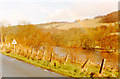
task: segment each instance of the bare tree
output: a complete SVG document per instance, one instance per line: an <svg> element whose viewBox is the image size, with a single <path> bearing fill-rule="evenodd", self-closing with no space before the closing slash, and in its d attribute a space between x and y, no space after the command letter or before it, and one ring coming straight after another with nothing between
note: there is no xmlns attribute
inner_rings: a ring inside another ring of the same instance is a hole
<svg viewBox="0 0 120 79"><path fill-rule="evenodd" d="M27 25L32 24L30 23L32 22L28 21L22 20L24 21L19 21L18 25Z"/></svg>

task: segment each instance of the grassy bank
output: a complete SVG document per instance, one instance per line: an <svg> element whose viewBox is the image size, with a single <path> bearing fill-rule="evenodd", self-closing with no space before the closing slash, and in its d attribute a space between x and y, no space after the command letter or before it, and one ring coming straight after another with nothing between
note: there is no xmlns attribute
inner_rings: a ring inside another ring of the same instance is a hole
<svg viewBox="0 0 120 79"><path fill-rule="evenodd" d="M1 53L10 57L12 57L25 62L35 65L36 67L40 67L44 68L48 70L50 70L63 75L70 77L117 77L118 75L118 70L110 68L104 68L102 74L99 74L100 66L96 66L91 64L86 64L85 68L81 68L81 67L83 64L84 63L78 64L73 64L68 62L66 63L61 63L55 60L52 60L51 62L48 60L37 60L36 58L32 59L31 58L27 59L26 57L22 56L17 56L19 55L12 53L14 54L10 53L5 53L3 52Z"/></svg>

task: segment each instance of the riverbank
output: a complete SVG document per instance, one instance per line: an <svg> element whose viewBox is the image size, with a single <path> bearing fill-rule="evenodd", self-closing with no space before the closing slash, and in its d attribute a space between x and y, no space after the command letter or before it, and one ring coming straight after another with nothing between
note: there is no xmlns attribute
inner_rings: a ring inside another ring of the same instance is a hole
<svg viewBox="0 0 120 79"><path fill-rule="evenodd" d="M78 65L73 64L69 63L64 63L60 64L59 62L54 60L51 62L50 61L36 60L37 59L32 60L31 58L29 59L27 59L27 58L23 56L19 56L9 53L1 53L10 57L12 57L25 62L31 64L35 65L37 67L41 67L46 69L49 70L53 71L57 73L62 74L69 77L117 77L118 75L118 71L114 69L108 68L104 68L103 72L101 75L99 72L100 67L92 65L89 64L88 66L87 64L85 68L81 68L81 67L83 63L82 63Z"/></svg>
<svg viewBox="0 0 120 79"><path fill-rule="evenodd" d="M100 68L100 64L99 66L97 65L95 65L90 62L87 63L83 69L82 67L84 63L82 62L78 64L69 62L70 61L65 62L64 60L64 62L60 62L54 59L51 60L51 61L48 59L45 60L41 59L40 60L35 57L37 56L34 56L34 59L30 54L28 58L25 53L26 52L22 52L22 53L18 55L18 53L19 52L15 53L12 51L5 53L7 52L2 52L1 50L1 53L10 57L12 57L25 62L28 63L35 65L36 67L40 67L53 71L57 73L62 74L69 77L117 77L118 75L118 70L113 68L108 67L104 67L103 70L103 72L101 73L99 73ZM9 46L8 48L5 49L4 47L4 49L8 51L9 48L10 50ZM23 50L19 51L20 52Z"/></svg>

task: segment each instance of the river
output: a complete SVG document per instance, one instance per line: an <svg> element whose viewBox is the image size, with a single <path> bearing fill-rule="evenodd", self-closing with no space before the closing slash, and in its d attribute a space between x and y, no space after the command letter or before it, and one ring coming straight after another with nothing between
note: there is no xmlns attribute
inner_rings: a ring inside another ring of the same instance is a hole
<svg viewBox="0 0 120 79"><path fill-rule="evenodd" d="M118 55L117 54L109 53L103 53L95 51L89 50L85 50L78 48L67 48L57 47L53 47L55 54L58 54L59 56L64 58L68 52L70 56L71 61L72 60L76 59L77 61L77 63L84 62L88 59L90 59L90 62L96 64L96 65L100 65L102 61L102 59L106 59L105 67L118 68ZM41 49L43 49L42 46ZM49 52L49 49L48 50ZM119 65L120 67L120 64Z"/></svg>

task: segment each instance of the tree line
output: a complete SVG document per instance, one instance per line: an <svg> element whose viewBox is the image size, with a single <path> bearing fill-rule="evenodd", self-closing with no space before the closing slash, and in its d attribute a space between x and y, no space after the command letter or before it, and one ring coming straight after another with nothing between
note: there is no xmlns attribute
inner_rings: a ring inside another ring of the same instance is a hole
<svg viewBox="0 0 120 79"><path fill-rule="evenodd" d="M114 34L115 35L111 35L109 34L118 32L118 24L116 23L114 23L114 25L111 24L107 26L106 25L102 25L97 27L93 27L83 28L85 27L79 28L72 28L68 30L61 30L56 28L46 29L42 27L35 25L21 25L5 27L1 28L1 38L4 38L0 40L6 42L10 42L10 43L14 40L12 39L16 39L18 43L23 45L38 49L42 46L48 46L65 47L78 48L93 49L97 47L103 49L118 49L118 35Z"/></svg>

